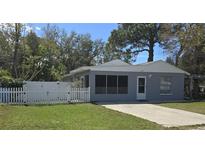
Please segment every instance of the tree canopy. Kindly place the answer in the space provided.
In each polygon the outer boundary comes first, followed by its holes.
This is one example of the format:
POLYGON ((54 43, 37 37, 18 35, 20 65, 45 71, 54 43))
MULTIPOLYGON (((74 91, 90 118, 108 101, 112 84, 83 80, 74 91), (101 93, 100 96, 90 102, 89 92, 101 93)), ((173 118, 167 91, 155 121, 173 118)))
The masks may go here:
POLYGON ((11 81, 13 81, 9 79, 27 80, 48 81, 53 81, 60 80, 64 74, 69 73, 71 70, 81 66, 88 65, 95 65, 103 62, 104 43, 101 39, 96 40, 92 40, 90 34, 79 34, 75 32, 71 32, 70 34, 66 33, 63 29, 59 29, 57 26, 49 24, 44 27, 43 34, 40 38, 34 31, 25 31, 25 24, 15 23, 17 24, 0 24, 0 68, 2 73, 4 74, 0 77, 5 79, 7 78, 11 81))
POLYGON ((125 61, 133 61, 135 60, 137 55, 141 52, 148 52, 148 57, 147 61, 153 61, 154 59, 154 48, 157 43, 160 43, 159 35, 160 29, 160 24, 154 23, 148 23, 130 24, 124 23, 126 24, 120 24, 118 25, 118 29, 112 31, 108 41, 107 48, 107 50, 114 51, 116 57, 121 57, 125 59, 125 61))
POLYGON ((72 70, 82 66, 96 65, 114 59, 121 59, 127 62, 134 62, 139 53, 144 52, 148 53, 147 61, 154 61, 154 56, 158 51, 154 50, 156 45, 160 46, 167 55, 167 62, 177 66, 187 71, 192 74, 205 74, 205 24, 187 23, 172 23, 168 24, 164 23, 157 24, 159 23, 122 24, 118 24, 118 28, 112 31, 107 42, 104 42, 100 39, 92 40, 90 34, 81 34, 74 32, 68 33, 56 26, 48 23, 43 29, 42 36, 38 36, 33 30, 26 31, 26 24, 14 23, 16 24, 0 24, 0 62, 1 78, 8 81, 19 80, 56 81, 61 79, 64 74, 68 73, 72 70))

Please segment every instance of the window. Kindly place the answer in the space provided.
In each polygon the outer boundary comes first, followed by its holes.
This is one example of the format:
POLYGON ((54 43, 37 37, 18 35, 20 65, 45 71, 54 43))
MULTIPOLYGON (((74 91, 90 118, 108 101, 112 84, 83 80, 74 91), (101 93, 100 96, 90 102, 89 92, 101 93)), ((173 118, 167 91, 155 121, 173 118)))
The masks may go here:
POLYGON ((172 78, 170 77, 161 77, 160 80, 160 94, 171 94, 171 92, 172 80, 171 82, 172 78))
POLYGON ((96 75, 95 78, 95 93, 98 94, 127 94, 128 92, 128 76, 123 76, 109 75, 105 76, 107 75, 96 75))
POLYGON ((145 93, 145 78, 138 78, 138 93, 145 93))
POLYGON ((118 94, 127 94, 128 92, 128 76, 118 76, 118 94))
POLYGON ((106 94, 106 75, 96 75, 95 78, 95 93, 98 94, 106 94))
POLYGON ((112 76, 108 75, 107 78, 107 94, 117 94, 117 76, 112 76))

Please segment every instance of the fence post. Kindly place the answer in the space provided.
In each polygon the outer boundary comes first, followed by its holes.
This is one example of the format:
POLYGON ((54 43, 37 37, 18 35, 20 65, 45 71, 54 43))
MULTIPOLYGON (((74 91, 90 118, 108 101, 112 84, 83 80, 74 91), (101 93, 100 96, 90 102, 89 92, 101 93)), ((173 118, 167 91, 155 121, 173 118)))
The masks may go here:
POLYGON ((26 86, 23 86, 23 103, 28 103, 28 95, 27 97, 28 93, 27 88, 26 86))
POLYGON ((0 88, 0 102, 2 102, 2 88, 0 88))
POLYGON ((88 98, 88 102, 90 102, 90 88, 89 86, 87 90, 88 92, 87 91, 88 98))

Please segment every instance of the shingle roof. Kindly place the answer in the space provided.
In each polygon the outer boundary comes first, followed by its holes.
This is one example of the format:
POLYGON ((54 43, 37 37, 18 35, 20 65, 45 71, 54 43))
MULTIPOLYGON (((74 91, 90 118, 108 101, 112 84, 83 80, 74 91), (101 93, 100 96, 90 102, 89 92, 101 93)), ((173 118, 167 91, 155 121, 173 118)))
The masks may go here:
POLYGON ((144 64, 131 65, 124 62, 120 60, 112 60, 114 61, 110 61, 110 62, 95 66, 87 66, 81 67, 72 71, 71 71, 69 75, 74 75, 72 74, 79 73, 85 71, 105 71, 122 72, 144 72, 169 73, 176 73, 185 74, 189 75, 189 73, 178 68, 161 60, 152 62, 142 63, 144 64))
POLYGON ((102 67, 107 66, 119 66, 117 67, 122 66, 129 66, 131 65, 121 60, 120 60, 116 59, 118 60, 113 60, 109 62, 98 65, 96 66, 100 67, 104 66, 102 67))

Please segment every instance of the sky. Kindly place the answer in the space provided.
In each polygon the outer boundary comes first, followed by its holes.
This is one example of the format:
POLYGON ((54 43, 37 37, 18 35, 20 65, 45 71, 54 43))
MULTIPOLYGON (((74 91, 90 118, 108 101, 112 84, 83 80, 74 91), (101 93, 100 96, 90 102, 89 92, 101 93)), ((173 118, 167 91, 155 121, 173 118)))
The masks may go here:
MULTIPOLYGON (((115 23, 57 23, 54 25, 57 25, 60 29, 64 29, 67 33, 71 33, 69 32, 74 31, 78 33, 83 34, 89 33, 90 34, 92 39, 94 40, 97 39, 101 39, 106 42, 108 39, 110 35, 112 30, 117 29, 118 25, 115 23)), ((32 29, 36 32, 38 36, 42 36, 43 32, 43 27, 47 25, 44 23, 33 23, 31 24, 27 24, 28 26, 28 30, 31 29, 32 29)), ((161 48, 157 45, 156 45, 154 49, 154 61, 162 59, 163 60, 165 60, 166 59, 166 55, 161 48)), ((147 62, 148 54, 147 52, 141 52, 137 57, 136 64, 141 63, 147 62)))

